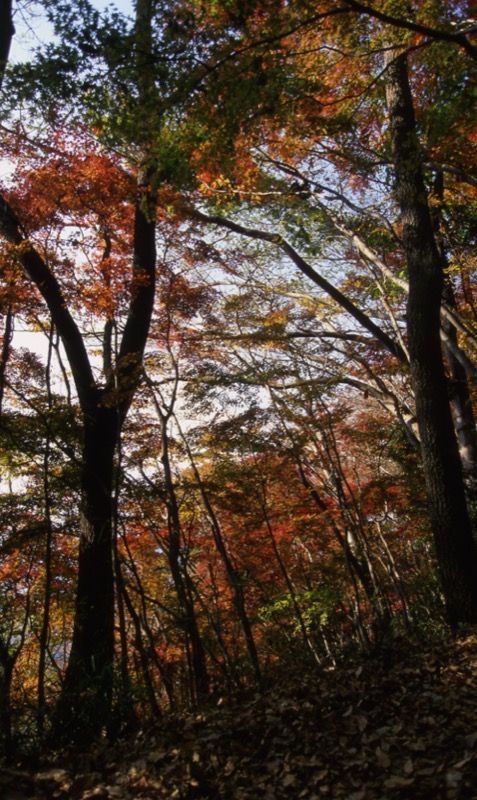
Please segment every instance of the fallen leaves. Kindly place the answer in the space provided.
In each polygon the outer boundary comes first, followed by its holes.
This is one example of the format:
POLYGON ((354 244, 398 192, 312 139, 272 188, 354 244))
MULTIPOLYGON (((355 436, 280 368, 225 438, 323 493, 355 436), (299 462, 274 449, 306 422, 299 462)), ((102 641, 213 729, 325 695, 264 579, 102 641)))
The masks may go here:
POLYGON ((86 753, 58 757, 57 763, 45 763, 41 771, 5 770, 0 776, 0 796, 6 800, 170 800, 335 800, 428 800, 474 800, 477 796, 477 681, 477 637, 450 643, 437 654, 421 646, 394 647, 339 668, 299 674, 275 682, 262 695, 254 694, 235 703, 222 698, 219 705, 171 717, 114 746, 105 742, 86 753))

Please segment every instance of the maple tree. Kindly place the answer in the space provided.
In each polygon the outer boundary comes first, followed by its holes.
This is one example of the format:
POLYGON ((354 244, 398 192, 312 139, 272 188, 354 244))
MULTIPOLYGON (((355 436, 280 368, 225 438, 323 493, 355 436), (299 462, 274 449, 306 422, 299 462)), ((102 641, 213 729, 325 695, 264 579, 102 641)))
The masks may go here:
MULTIPOLYGON (((279 120, 265 111, 250 135, 250 154, 256 166, 249 169, 249 184, 239 181, 232 170, 228 179, 208 178, 204 191, 210 196, 225 194, 252 205, 260 200, 258 218, 263 217, 268 191, 260 191, 259 177, 276 187, 275 193, 283 198, 298 192, 313 207, 323 210, 338 231, 346 229, 346 207, 356 214, 361 213, 357 200, 319 177, 324 167, 353 191, 358 188, 383 192, 386 182, 378 168, 376 181, 370 177, 373 156, 377 164, 390 164, 395 179, 397 199, 402 219, 394 233, 395 243, 402 247, 409 274, 409 296, 407 304, 408 354, 387 333, 321 276, 280 233, 244 225, 223 216, 191 211, 199 219, 278 246, 310 279, 317 283, 390 351, 411 367, 433 530, 451 624, 475 620, 475 556, 462 475, 449 408, 439 336, 444 259, 439 252, 422 170, 419 164, 421 149, 416 127, 410 85, 403 69, 399 82, 395 75, 395 63, 403 64, 405 50, 418 46, 410 34, 399 39, 396 27, 431 35, 430 29, 401 25, 391 14, 375 12, 371 6, 344 4, 363 12, 362 21, 377 49, 373 51, 363 33, 344 31, 342 16, 326 16, 325 31, 306 21, 306 32, 300 29, 300 43, 307 41, 306 57, 300 59, 300 44, 291 69, 301 70, 306 81, 310 59, 322 80, 308 92, 325 110, 321 118, 322 131, 317 135, 316 126, 306 131, 302 119, 315 121, 314 111, 305 106, 301 110, 302 139, 298 143, 304 154, 302 169, 296 133, 291 147, 286 135, 287 120, 279 120), (387 109, 373 87, 379 76, 378 69, 385 76, 387 109), (344 115, 340 127, 326 115, 326 105, 333 105, 344 115), (380 132, 389 120, 391 151, 380 132), (359 73, 350 72, 359 57, 367 67, 359 73), (327 45, 334 42, 342 55, 330 57, 327 45), (352 136, 345 119, 352 114, 354 123, 352 136), (381 50, 398 54, 383 62, 381 50), (371 24, 370 18, 391 24, 387 27, 371 24), (369 101, 377 97, 379 105, 372 113, 369 101), (324 78, 323 66, 334 59, 324 78), (422 263, 432 264, 427 277, 422 263), (337 212, 333 206, 334 199, 343 207, 337 212), (424 322, 424 308, 432 315, 424 322), (285 133, 277 136, 277 124, 285 133), (391 50, 393 37, 399 42, 391 50), (284 178, 276 182, 277 171, 284 178)), ((376 264, 381 260, 351 227, 351 237, 365 257, 376 264)), ((462 47, 473 58, 473 48, 464 33, 443 37, 462 47)), ((388 217, 372 210, 370 215, 388 226, 388 236, 393 227, 388 217)), ((234 156, 242 167, 243 140, 239 138, 234 156)), ((423 67, 418 63, 416 70, 419 89, 423 94, 423 67)), ((430 39, 430 47, 441 40, 438 35, 430 39)), ((296 115, 292 115, 290 126, 296 125, 296 115)), ((243 38, 250 42, 248 30, 243 38)))
MULTIPOLYGON (((350 641, 365 648, 418 624, 441 626, 441 596, 434 578, 436 559, 450 625, 475 622, 477 606, 473 536, 477 450, 473 413, 475 369, 475 180, 472 175, 475 140, 475 33, 470 2, 381 3, 336 2, 165 3, 136 0, 133 22, 117 11, 49 2, 45 9, 59 39, 39 49, 33 61, 5 70, 3 100, 11 121, 2 127, 2 154, 12 165, 0 197, 2 348, 0 360, 1 449, 11 485, 1 498, 9 514, 1 545, 6 621, 0 632, 1 714, 10 732, 12 704, 35 706, 37 734, 84 739, 106 727, 111 734, 151 713, 200 702, 211 693, 263 686, 276 665, 335 663, 350 641), (48 363, 17 348, 17 324, 44 332, 48 363), (435 552, 429 542, 421 477, 425 477, 435 552), (452 60, 452 79, 439 76, 452 60)), ((1 28, 0 65, 7 62, 12 25, 1 28)), ((11 24, 10 3, 0 8, 11 24)))
MULTIPOLYGON (((81 525, 75 622, 70 654, 59 709, 60 718, 67 714, 70 725, 76 719, 79 728, 101 724, 111 704, 114 642, 114 577, 112 555, 112 516, 115 454, 121 427, 130 405, 138 382, 143 351, 146 343, 154 296, 155 246, 155 194, 151 187, 152 163, 144 154, 138 169, 136 189, 131 191, 126 182, 110 183, 121 176, 121 167, 98 154, 71 154, 70 165, 73 169, 67 176, 66 164, 56 160, 55 148, 45 148, 54 154, 48 163, 26 177, 26 187, 20 186, 17 197, 9 193, 2 196, 1 230, 15 252, 15 261, 43 298, 61 339, 74 380, 82 416, 81 525), (67 268, 61 277, 51 255, 47 243, 35 244, 35 231, 47 233, 51 224, 58 223, 63 207, 71 213, 70 225, 82 227, 92 223, 104 241, 104 250, 93 270, 99 273, 99 288, 84 286, 83 293, 74 290, 67 268), (125 187, 130 199, 129 231, 131 268, 126 303, 121 308, 121 296, 117 291, 112 308, 108 296, 113 280, 114 261, 110 258, 109 217, 123 207, 125 187), (103 306, 104 334, 102 376, 96 377, 82 331, 72 314, 78 299, 88 315, 99 298, 103 306), (22 211, 21 201, 36 182, 40 181, 44 191, 49 181, 53 195, 33 204, 28 217, 22 211), (113 353, 112 336, 118 313, 123 317, 120 343, 113 353), (110 190, 120 189, 114 200, 101 192, 109 184, 110 190), (54 182, 58 169, 62 170, 65 186, 54 182), (74 167, 82 175, 78 190, 74 176, 74 167), (85 691, 91 692, 90 707, 85 704, 85 691), (95 207, 93 196, 96 192, 100 205, 95 207), (94 222, 88 218, 92 202, 94 222)), ((137 35, 139 48, 147 41, 149 20, 147 4, 138 6, 137 35)), ((101 304, 94 310, 101 313, 101 304)))

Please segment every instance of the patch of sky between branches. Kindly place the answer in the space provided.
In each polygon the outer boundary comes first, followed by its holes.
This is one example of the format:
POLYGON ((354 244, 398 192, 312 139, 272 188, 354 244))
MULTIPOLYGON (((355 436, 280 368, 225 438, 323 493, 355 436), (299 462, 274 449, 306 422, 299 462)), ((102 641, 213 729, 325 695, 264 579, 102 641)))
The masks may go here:
MULTIPOLYGON (((31 59, 34 51, 40 46, 51 43, 58 43, 58 39, 54 34, 53 26, 48 19, 44 4, 27 1, 17 3, 13 10, 14 18, 15 34, 12 41, 9 59, 12 64, 17 64, 31 59)), ((111 3, 104 0, 94 0, 91 4, 93 8, 102 11, 118 12, 127 16, 132 16, 134 9, 133 2, 129 0, 118 0, 118 2, 111 3)))

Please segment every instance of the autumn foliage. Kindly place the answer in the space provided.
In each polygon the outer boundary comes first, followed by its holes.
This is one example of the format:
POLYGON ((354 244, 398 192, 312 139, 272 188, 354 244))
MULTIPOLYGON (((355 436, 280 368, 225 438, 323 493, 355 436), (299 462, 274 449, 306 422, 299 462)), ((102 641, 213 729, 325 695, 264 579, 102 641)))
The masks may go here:
POLYGON ((2 128, 1 159, 7 168, 0 186, 0 311, 3 321, 0 360, 0 507, 0 735, 4 754, 30 749, 41 739, 78 741, 106 730, 112 735, 162 713, 265 684, 270 677, 297 667, 336 664, 344 654, 394 638, 477 621, 474 589, 462 590, 462 558, 451 544, 449 565, 442 556, 454 522, 434 499, 443 470, 431 443, 445 438, 422 399, 415 298, 417 248, 410 218, 425 215, 438 290, 435 333, 445 395, 456 466, 444 497, 455 497, 464 533, 476 527, 477 449, 474 420, 476 324, 475 29, 472 3, 407 2, 182 2, 158 4, 137 0, 133 26, 117 12, 88 10, 82 23, 59 4, 49 4, 48 13, 65 45, 60 76, 56 44, 38 52, 29 67, 13 63, 4 83, 19 99, 2 128), (408 98, 407 143, 416 148, 400 170, 399 129, 390 100, 408 98), (402 83, 392 83, 392 53, 408 60, 402 83), (418 192, 404 197, 412 164, 418 192))

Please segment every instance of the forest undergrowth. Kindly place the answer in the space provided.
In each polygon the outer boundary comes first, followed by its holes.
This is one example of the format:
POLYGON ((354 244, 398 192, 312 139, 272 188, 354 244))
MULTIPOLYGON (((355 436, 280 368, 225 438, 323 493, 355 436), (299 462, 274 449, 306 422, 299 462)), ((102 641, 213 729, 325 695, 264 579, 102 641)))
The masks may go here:
POLYGON ((262 691, 238 698, 218 696, 205 707, 167 716, 116 741, 100 740, 86 748, 62 751, 40 758, 34 763, 9 764, 0 771, 0 796, 5 800, 132 800, 258 800, 342 798, 346 800, 387 800, 391 798, 475 799, 477 795, 477 635, 466 633, 454 638, 418 642, 403 638, 364 654, 349 656, 336 666, 276 675, 262 691))

